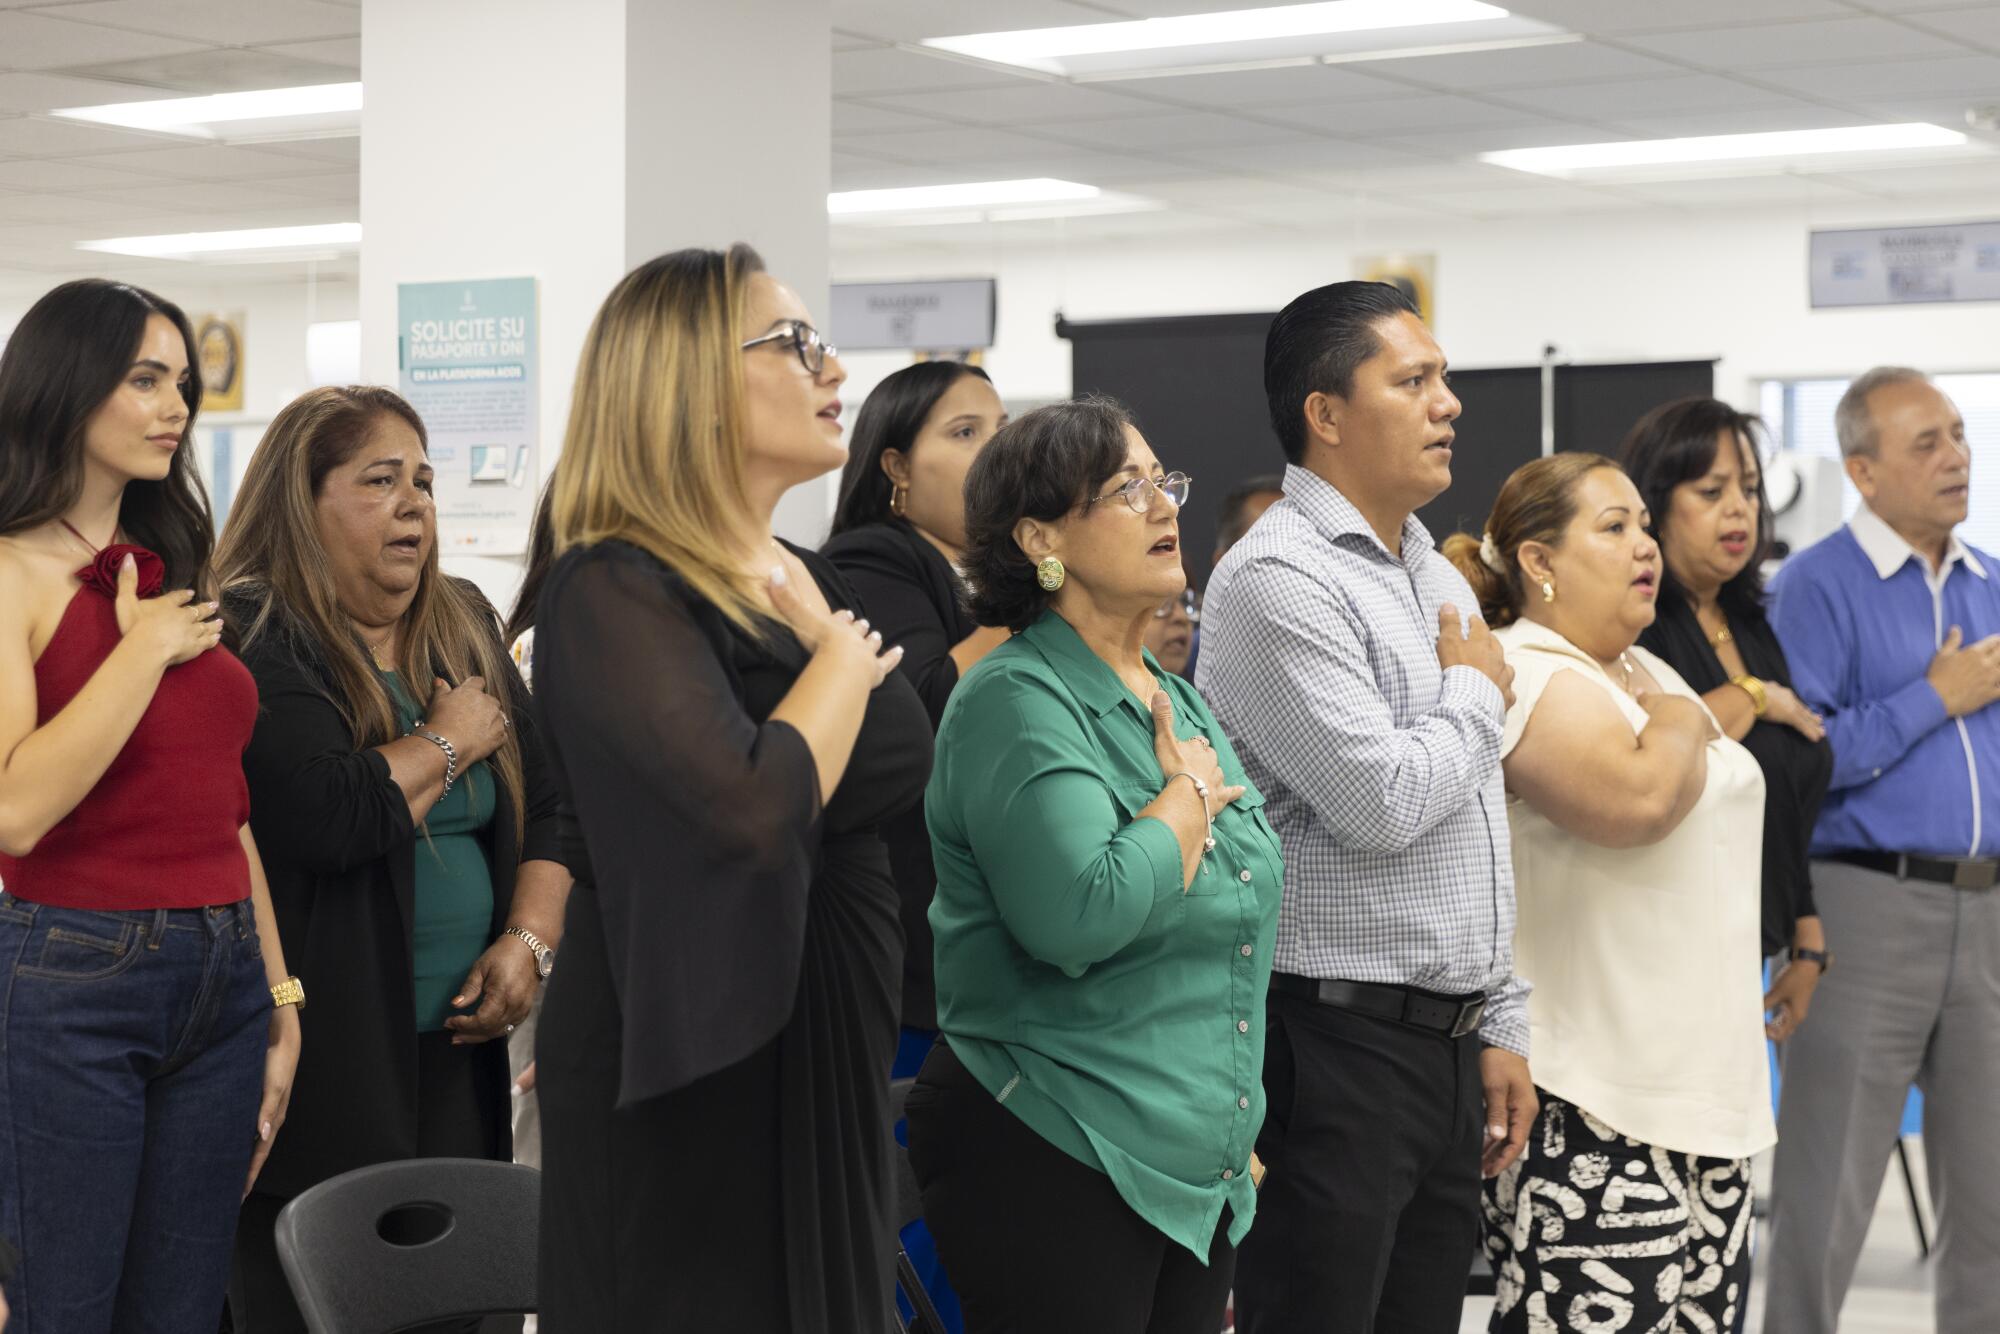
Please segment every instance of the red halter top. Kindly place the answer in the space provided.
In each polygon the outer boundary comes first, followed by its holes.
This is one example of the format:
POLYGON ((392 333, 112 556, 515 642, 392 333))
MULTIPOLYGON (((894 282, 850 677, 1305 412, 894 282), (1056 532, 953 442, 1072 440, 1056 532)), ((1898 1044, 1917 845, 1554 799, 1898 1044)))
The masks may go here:
MULTIPOLYGON (((118 756, 79 805, 44 836, 26 858, 0 854, 0 880, 9 894, 28 901, 72 908, 118 910, 196 907, 237 902, 250 894, 248 864, 238 835, 250 812, 242 759, 253 729, 258 704, 255 680, 235 656, 219 646, 165 672, 148 708, 118 756)), ((88 682, 121 639, 114 608, 118 565, 129 551, 139 563, 141 597, 159 594, 164 566, 150 551, 123 544, 105 548, 80 575, 84 580, 35 666, 38 728, 57 715, 88 682)))

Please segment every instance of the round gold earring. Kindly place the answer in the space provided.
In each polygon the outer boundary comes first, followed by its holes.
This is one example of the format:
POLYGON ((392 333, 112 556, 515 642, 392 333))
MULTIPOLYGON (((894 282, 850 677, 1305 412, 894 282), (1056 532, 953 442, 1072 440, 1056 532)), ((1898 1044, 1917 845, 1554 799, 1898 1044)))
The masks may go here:
POLYGON ((1553 603, 1556 598, 1555 586, 1551 580, 1544 579, 1541 584, 1543 599, 1544 603, 1553 603))
POLYGON ((906 499, 907 487, 898 484, 893 486, 891 499, 889 506, 891 514, 896 517, 904 517, 906 510, 906 499))
POLYGON ((1048 592, 1055 592, 1063 586, 1066 576, 1066 571, 1062 562, 1053 555, 1040 561, 1036 570, 1037 582, 1042 589, 1048 592))

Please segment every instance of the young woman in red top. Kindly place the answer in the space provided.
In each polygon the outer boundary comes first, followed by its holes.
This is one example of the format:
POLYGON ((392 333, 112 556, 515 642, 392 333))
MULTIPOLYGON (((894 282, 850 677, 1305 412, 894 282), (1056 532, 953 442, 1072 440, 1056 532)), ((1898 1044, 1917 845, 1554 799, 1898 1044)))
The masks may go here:
POLYGON ((287 977, 255 845, 241 760, 257 711, 254 682, 224 647, 208 572, 214 527, 185 445, 201 395, 192 329, 178 308, 131 286, 86 279, 53 289, 25 315, 0 356, 0 934, 0 1235, 20 1248, 21 1264, 6 1288, 15 1328, 28 1334, 215 1329, 221 1313, 237 1207, 282 1122, 298 1050, 297 980, 287 977))

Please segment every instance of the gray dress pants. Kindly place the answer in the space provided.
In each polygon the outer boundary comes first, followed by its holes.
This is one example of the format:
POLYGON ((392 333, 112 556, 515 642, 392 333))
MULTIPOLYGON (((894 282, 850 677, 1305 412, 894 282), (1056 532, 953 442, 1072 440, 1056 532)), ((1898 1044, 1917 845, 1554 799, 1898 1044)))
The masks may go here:
POLYGON ((1972 891, 1894 877, 1835 862, 1814 863, 1814 893, 1836 964, 1818 986, 1807 1021, 1781 1049, 1782 1087, 1766 1280, 1765 1334, 1833 1334, 1879 1194, 1911 1082, 1924 1092, 1924 1143, 1938 1232, 1933 1254, 1937 1334, 1993 1334, 2000 1329, 2000 890, 1972 891))

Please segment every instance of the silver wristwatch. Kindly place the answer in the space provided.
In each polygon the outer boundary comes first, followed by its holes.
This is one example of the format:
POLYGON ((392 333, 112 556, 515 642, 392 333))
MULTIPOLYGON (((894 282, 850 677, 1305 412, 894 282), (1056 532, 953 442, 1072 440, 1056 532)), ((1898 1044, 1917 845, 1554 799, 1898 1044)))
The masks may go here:
POLYGON ((556 951, 549 946, 539 937, 524 927, 518 926, 508 926, 503 933, 519 938, 533 953, 539 978, 545 981, 551 976, 556 951))

